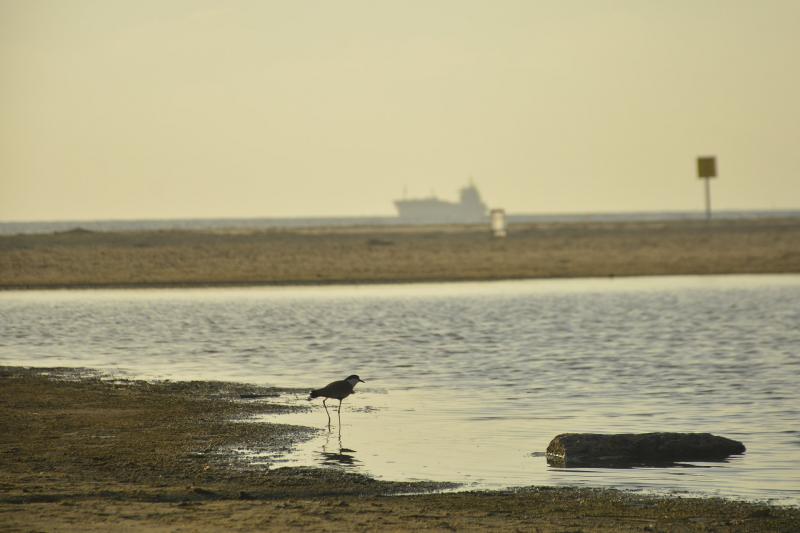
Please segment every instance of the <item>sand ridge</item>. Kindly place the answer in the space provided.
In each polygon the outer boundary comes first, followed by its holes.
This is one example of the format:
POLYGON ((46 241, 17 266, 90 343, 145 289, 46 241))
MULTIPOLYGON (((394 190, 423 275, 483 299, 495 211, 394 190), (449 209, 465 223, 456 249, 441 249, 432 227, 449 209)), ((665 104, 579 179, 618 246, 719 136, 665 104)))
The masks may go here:
POLYGON ((766 273, 800 273, 800 218, 702 221, 513 224, 506 239, 493 239, 486 227, 474 225, 276 229, 272 230, 108 232, 73 231, 43 235, 0 236, 0 288, 113 287, 416 282, 429 281, 465 281, 562 277, 584 277, 766 273))

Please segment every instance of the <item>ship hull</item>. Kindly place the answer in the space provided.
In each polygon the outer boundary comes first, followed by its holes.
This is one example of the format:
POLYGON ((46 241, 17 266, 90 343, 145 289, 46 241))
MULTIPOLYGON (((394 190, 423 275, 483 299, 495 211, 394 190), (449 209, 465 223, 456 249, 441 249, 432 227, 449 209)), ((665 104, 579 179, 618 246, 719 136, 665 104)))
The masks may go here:
POLYGON ((466 223, 475 223, 484 222, 488 219, 485 210, 478 208, 466 208, 460 204, 446 202, 439 200, 399 200, 394 202, 400 219, 417 222, 466 223))

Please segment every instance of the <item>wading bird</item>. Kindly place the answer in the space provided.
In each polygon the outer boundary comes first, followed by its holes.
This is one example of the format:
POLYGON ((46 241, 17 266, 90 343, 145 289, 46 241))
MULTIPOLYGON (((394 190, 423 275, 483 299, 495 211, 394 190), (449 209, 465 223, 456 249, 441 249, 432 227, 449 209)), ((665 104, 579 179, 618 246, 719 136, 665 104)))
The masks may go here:
POLYGON ((322 388, 311 391, 308 400, 319 397, 323 397, 323 405, 328 416, 328 426, 330 427, 331 420, 326 404, 326 400, 331 398, 339 400, 339 426, 341 429, 341 406, 342 400, 354 392, 355 385, 359 382, 366 383, 357 375, 351 375, 343 380, 332 382, 322 388))

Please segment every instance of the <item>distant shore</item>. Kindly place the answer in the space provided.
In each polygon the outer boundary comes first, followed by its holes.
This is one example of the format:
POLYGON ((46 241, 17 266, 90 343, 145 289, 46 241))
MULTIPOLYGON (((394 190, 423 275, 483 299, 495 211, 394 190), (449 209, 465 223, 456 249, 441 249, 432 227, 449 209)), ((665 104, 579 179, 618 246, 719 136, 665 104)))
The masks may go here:
POLYGON ((433 282, 542 278, 765 273, 800 273, 800 218, 765 218, 711 221, 572 222, 511 225, 506 239, 494 239, 484 225, 374 226, 286 228, 266 230, 93 232, 79 229, 51 234, 0 236, 0 289, 205 286, 433 282))
POLYGON ((109 379, 92 370, 0 367, 0 529, 7 531, 107 531, 121 528, 130 531, 196 530, 255 531, 418 531, 423 530, 492 531, 731 531, 750 532, 795 531, 800 529, 800 509, 718 499, 644 496, 608 489, 541 487, 489 492, 436 492, 452 486, 440 483, 400 483, 379 481, 340 469, 276 468, 276 464, 248 463, 237 450, 277 453, 306 439, 314 429, 276 424, 239 422, 258 413, 278 413, 289 408, 276 402, 278 390, 244 384, 213 382, 152 382, 109 379))

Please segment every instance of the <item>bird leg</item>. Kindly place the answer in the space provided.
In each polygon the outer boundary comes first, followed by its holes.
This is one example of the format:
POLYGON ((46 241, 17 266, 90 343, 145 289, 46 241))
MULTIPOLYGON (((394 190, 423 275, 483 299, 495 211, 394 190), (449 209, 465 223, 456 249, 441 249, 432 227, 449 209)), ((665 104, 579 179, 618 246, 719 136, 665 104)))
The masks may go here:
POLYGON ((340 398, 339 403, 338 410, 339 426, 341 432, 341 409, 342 401, 340 398))
POLYGON ((326 403, 326 399, 323 399, 323 405, 325 409, 326 413, 328 417, 328 427, 330 430, 331 421, 329 413, 327 409, 326 403))

